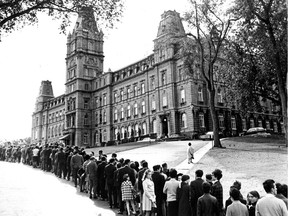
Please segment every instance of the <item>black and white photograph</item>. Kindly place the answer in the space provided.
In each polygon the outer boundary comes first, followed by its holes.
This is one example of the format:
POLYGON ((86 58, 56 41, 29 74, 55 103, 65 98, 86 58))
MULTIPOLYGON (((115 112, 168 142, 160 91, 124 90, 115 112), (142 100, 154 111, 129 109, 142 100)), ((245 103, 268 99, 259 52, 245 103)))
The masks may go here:
POLYGON ((0 99, 0 216, 119 216, 288 216, 287 186, 288 182, 287 89, 287 0, 51 0, 0 0, 0 99))

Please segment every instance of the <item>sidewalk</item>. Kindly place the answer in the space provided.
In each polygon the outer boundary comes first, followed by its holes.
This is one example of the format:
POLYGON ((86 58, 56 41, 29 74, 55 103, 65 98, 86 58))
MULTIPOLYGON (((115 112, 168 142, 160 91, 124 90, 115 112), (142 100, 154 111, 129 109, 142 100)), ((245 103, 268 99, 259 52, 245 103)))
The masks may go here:
POLYGON ((181 163, 177 166, 176 165, 176 170, 184 174, 188 174, 189 170, 193 168, 196 163, 201 160, 201 159, 212 147, 212 141, 210 141, 210 142, 195 152, 194 155, 193 164, 188 164, 188 160, 187 158, 181 163))

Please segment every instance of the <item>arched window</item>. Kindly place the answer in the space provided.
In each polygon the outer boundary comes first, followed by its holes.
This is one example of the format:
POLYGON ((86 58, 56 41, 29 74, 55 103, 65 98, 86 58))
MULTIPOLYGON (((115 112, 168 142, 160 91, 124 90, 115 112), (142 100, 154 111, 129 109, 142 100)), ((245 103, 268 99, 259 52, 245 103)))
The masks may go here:
POLYGON ((58 135, 61 135, 61 127, 62 126, 58 125, 58 135))
POLYGON ((124 98, 124 93, 122 89, 120 92, 120 100, 121 102, 124 98))
POLYGON ((129 87, 127 90, 127 98, 131 98, 131 91, 129 87))
POLYGON ((146 112, 145 105, 145 101, 142 101, 142 113, 145 113, 146 112))
POLYGON ((121 107, 121 119, 124 119, 124 109, 125 108, 121 107))
POLYGON ((143 83, 141 83, 141 94, 144 94, 145 92, 145 84, 143 83))
POLYGON ((137 89, 138 91, 137 85, 134 85, 134 96, 137 96, 137 89))
POLYGON ((134 126, 135 130, 134 129, 135 133, 135 137, 138 137, 139 134, 138 133, 139 128, 138 124, 135 124, 135 128, 134 126))
POLYGON ((114 139, 117 140, 118 128, 115 128, 114 131, 114 137, 115 135, 114 139))
POLYGON ((122 125, 121 130, 121 139, 125 139, 124 138, 125 129, 122 125))
POLYGON ((107 98, 105 94, 103 97, 103 104, 104 106, 107 105, 107 98))
POLYGON ((181 116, 181 127, 183 128, 187 128, 187 117, 186 113, 183 113, 181 116))
POLYGON ((142 123, 142 135, 146 135, 147 131, 146 122, 142 123))
POLYGON ((131 107, 132 106, 128 105, 127 110, 127 117, 131 117, 131 107))
POLYGON ((185 89, 182 87, 180 91, 180 95, 181 99, 180 103, 184 103, 186 101, 185 94, 185 89))
POLYGON ((138 106, 136 102, 134 105, 134 115, 138 115, 138 106))
POLYGON ((130 124, 128 127, 128 138, 132 137, 131 136, 131 132, 132 128, 130 124))

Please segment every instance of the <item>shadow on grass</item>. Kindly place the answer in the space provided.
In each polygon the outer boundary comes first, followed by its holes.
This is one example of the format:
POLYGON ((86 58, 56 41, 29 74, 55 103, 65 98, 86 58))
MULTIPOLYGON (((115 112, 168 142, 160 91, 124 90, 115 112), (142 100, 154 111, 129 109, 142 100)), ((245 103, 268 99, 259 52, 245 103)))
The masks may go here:
POLYGON ((284 136, 278 135, 273 135, 270 137, 254 137, 250 136, 236 137, 229 137, 227 141, 239 142, 244 143, 262 144, 264 143, 266 144, 269 143, 279 145, 285 145, 285 140, 284 136))

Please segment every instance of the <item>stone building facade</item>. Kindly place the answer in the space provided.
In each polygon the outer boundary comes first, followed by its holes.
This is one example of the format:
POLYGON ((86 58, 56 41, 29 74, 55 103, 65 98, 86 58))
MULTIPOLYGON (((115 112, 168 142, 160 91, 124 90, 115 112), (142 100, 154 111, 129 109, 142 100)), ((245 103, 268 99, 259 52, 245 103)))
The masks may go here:
MULTIPOLYGON (((82 146, 97 146, 103 143, 112 143, 116 141, 127 142, 149 136, 154 138, 167 137, 171 138, 184 137, 197 138, 198 135, 212 130, 212 121, 208 107, 208 93, 199 72, 192 77, 184 73, 183 60, 178 54, 179 48, 171 43, 171 38, 178 38, 185 39, 186 35, 179 13, 175 11, 167 11, 163 13, 154 44, 153 53, 145 58, 140 60, 117 71, 103 72, 104 55, 103 50, 103 33, 98 30, 93 13, 87 9, 80 12, 73 31, 67 38, 66 75, 66 91, 64 95, 54 98, 52 86, 50 81, 42 81, 33 116, 32 131, 32 142, 49 143, 64 140, 66 144, 82 146)), ((227 135, 237 135, 251 127, 261 126, 279 133, 281 126, 277 108, 273 110, 269 101, 262 105, 267 107, 267 113, 252 113, 248 116, 243 117, 235 107, 228 107, 224 102, 224 89, 219 85, 216 97, 216 108, 219 119, 220 129, 227 135)))

